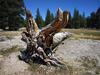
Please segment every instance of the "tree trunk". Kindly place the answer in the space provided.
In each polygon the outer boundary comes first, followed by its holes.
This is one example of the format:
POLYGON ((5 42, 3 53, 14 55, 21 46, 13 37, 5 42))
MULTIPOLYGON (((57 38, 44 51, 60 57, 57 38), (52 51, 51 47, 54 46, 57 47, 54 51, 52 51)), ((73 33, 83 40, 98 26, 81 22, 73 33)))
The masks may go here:
POLYGON ((42 62, 48 65, 52 65, 50 64, 55 65, 59 65, 56 63, 58 62, 53 59, 55 58, 52 58, 52 53, 53 49, 52 51, 53 45, 53 37, 56 33, 60 31, 61 29, 62 28, 66 26, 68 22, 69 12, 65 11, 63 13, 59 10, 61 9, 58 9, 57 14, 57 16, 53 22, 48 25, 48 26, 41 30, 40 31, 37 25, 30 12, 28 11, 26 11, 26 15, 27 23, 26 31, 22 32, 22 40, 27 44, 27 48, 26 50, 21 52, 23 54, 19 57, 22 59, 26 61, 27 62, 32 59, 32 60, 34 59, 38 60, 37 61, 41 59, 42 60, 38 62, 44 61, 42 62))

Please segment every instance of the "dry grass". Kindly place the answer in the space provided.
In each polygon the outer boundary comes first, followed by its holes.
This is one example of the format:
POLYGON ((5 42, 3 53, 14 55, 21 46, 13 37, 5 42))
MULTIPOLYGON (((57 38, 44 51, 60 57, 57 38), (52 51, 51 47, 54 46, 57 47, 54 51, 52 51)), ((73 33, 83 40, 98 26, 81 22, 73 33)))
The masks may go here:
POLYGON ((8 39, 12 39, 16 36, 20 36, 22 31, 1 31, 0 34, 0 36, 4 36, 8 39))
POLYGON ((16 36, 20 35, 22 31, 4 31, 0 32, 0 37, 1 35, 6 36, 16 36))
MULTIPOLYGON (((100 40, 100 30, 96 30, 86 29, 62 29, 62 31, 68 31, 66 32, 76 33, 72 36, 77 39, 79 38, 90 39, 95 39, 100 40)), ((21 32, 23 31, 2 31, 1 33, 0 31, 0 36, 3 35, 9 38, 14 37, 12 36, 17 36, 21 35, 21 32)))
POLYGON ((19 48, 16 44, 16 46, 12 46, 11 48, 5 49, 0 50, 0 55, 6 56, 11 53, 14 52, 19 51, 23 48, 19 48))
POLYGON ((62 29, 62 31, 66 31, 69 32, 74 33, 73 36, 74 38, 78 39, 78 38, 91 39, 100 40, 100 30, 96 30, 86 29, 62 29))

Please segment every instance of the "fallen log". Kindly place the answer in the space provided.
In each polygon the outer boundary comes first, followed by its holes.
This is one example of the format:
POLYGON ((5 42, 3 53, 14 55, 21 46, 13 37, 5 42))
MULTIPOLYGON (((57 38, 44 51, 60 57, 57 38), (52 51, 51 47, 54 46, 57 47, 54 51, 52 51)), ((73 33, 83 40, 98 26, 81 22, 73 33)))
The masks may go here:
POLYGON ((52 65, 51 64, 55 65, 59 65, 57 63, 57 58, 55 62, 54 58, 53 61, 51 57, 52 57, 53 43, 53 37, 56 33, 60 31, 62 27, 63 28, 66 27, 67 23, 68 25, 69 12, 67 11, 62 12, 60 8, 59 10, 58 8, 57 15, 54 21, 52 22, 46 27, 41 30, 39 29, 34 19, 29 11, 26 11, 26 18, 27 22, 26 31, 23 31, 22 34, 22 39, 27 45, 27 47, 25 51, 21 51, 22 55, 18 56, 21 58, 19 59, 22 59, 27 62, 32 59, 33 61, 34 59, 37 60, 41 59, 40 63, 42 60, 43 62, 44 63, 48 65, 52 65))

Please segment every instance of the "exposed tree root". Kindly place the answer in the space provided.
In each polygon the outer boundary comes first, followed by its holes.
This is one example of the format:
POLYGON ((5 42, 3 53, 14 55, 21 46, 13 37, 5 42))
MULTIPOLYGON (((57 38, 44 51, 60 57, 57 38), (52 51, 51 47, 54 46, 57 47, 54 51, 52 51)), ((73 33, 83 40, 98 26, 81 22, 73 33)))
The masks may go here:
POLYGON ((66 11, 62 12, 61 12, 59 8, 57 12, 57 17, 55 19, 50 25, 50 26, 47 27, 40 31, 37 25, 30 12, 28 11, 26 11, 27 24, 26 31, 23 31, 22 35, 22 39, 20 40, 23 40, 27 45, 27 47, 25 51, 21 51, 21 55, 19 55, 19 57, 20 59, 25 61, 26 62, 30 62, 28 61, 33 60, 33 62, 36 61, 37 63, 41 63, 47 65, 61 66, 62 65, 57 59, 53 58, 52 57, 52 53, 53 49, 52 51, 53 45, 53 36, 58 32, 62 29, 61 28, 65 27, 67 25, 68 21, 69 12, 66 11))

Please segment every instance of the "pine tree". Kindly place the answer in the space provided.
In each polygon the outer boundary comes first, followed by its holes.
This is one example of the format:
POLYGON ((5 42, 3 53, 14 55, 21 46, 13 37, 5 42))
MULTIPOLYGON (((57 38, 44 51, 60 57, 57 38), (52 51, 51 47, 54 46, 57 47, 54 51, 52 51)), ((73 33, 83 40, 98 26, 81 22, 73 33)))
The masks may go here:
POLYGON ((51 21, 55 20, 54 19, 54 16, 52 12, 51 14, 51 21))
POLYGON ((73 24, 72 28, 80 28, 80 15, 78 10, 76 9, 74 9, 74 13, 73 20, 73 24))
POLYGON ((45 20, 45 25, 47 25, 54 20, 54 17, 53 12, 52 14, 48 8, 45 20))
POLYGON ((100 7, 99 7, 96 12, 96 29, 100 29, 100 7))
POLYGON ((93 28, 100 29, 100 7, 99 7, 96 12, 91 12, 90 16, 88 16, 86 20, 87 22, 87 27, 89 28, 93 28))
POLYGON ((84 11, 82 15, 80 15, 80 27, 82 28, 86 28, 86 21, 85 14, 84 11))
POLYGON ((83 19, 83 27, 86 28, 87 27, 86 23, 86 19, 84 11, 83 13, 83 17, 82 15, 83 19))
POLYGON ((90 21, 91 28, 96 28, 96 13, 94 12, 92 12, 90 18, 91 16, 90 20, 91 22, 90 21))
POLYGON ((86 28, 91 28, 91 24, 90 17, 89 15, 86 19, 86 26, 87 24, 86 28))
POLYGON ((23 0, 0 0, 0 28, 2 29, 6 29, 7 26, 9 29, 10 30, 15 30, 22 26, 22 25, 24 22, 24 20, 22 16, 24 15, 24 6, 25 8, 23 0))
POLYGON ((36 16, 35 20, 39 28, 41 29, 43 25, 43 20, 41 15, 40 14, 39 7, 36 12, 36 16))

